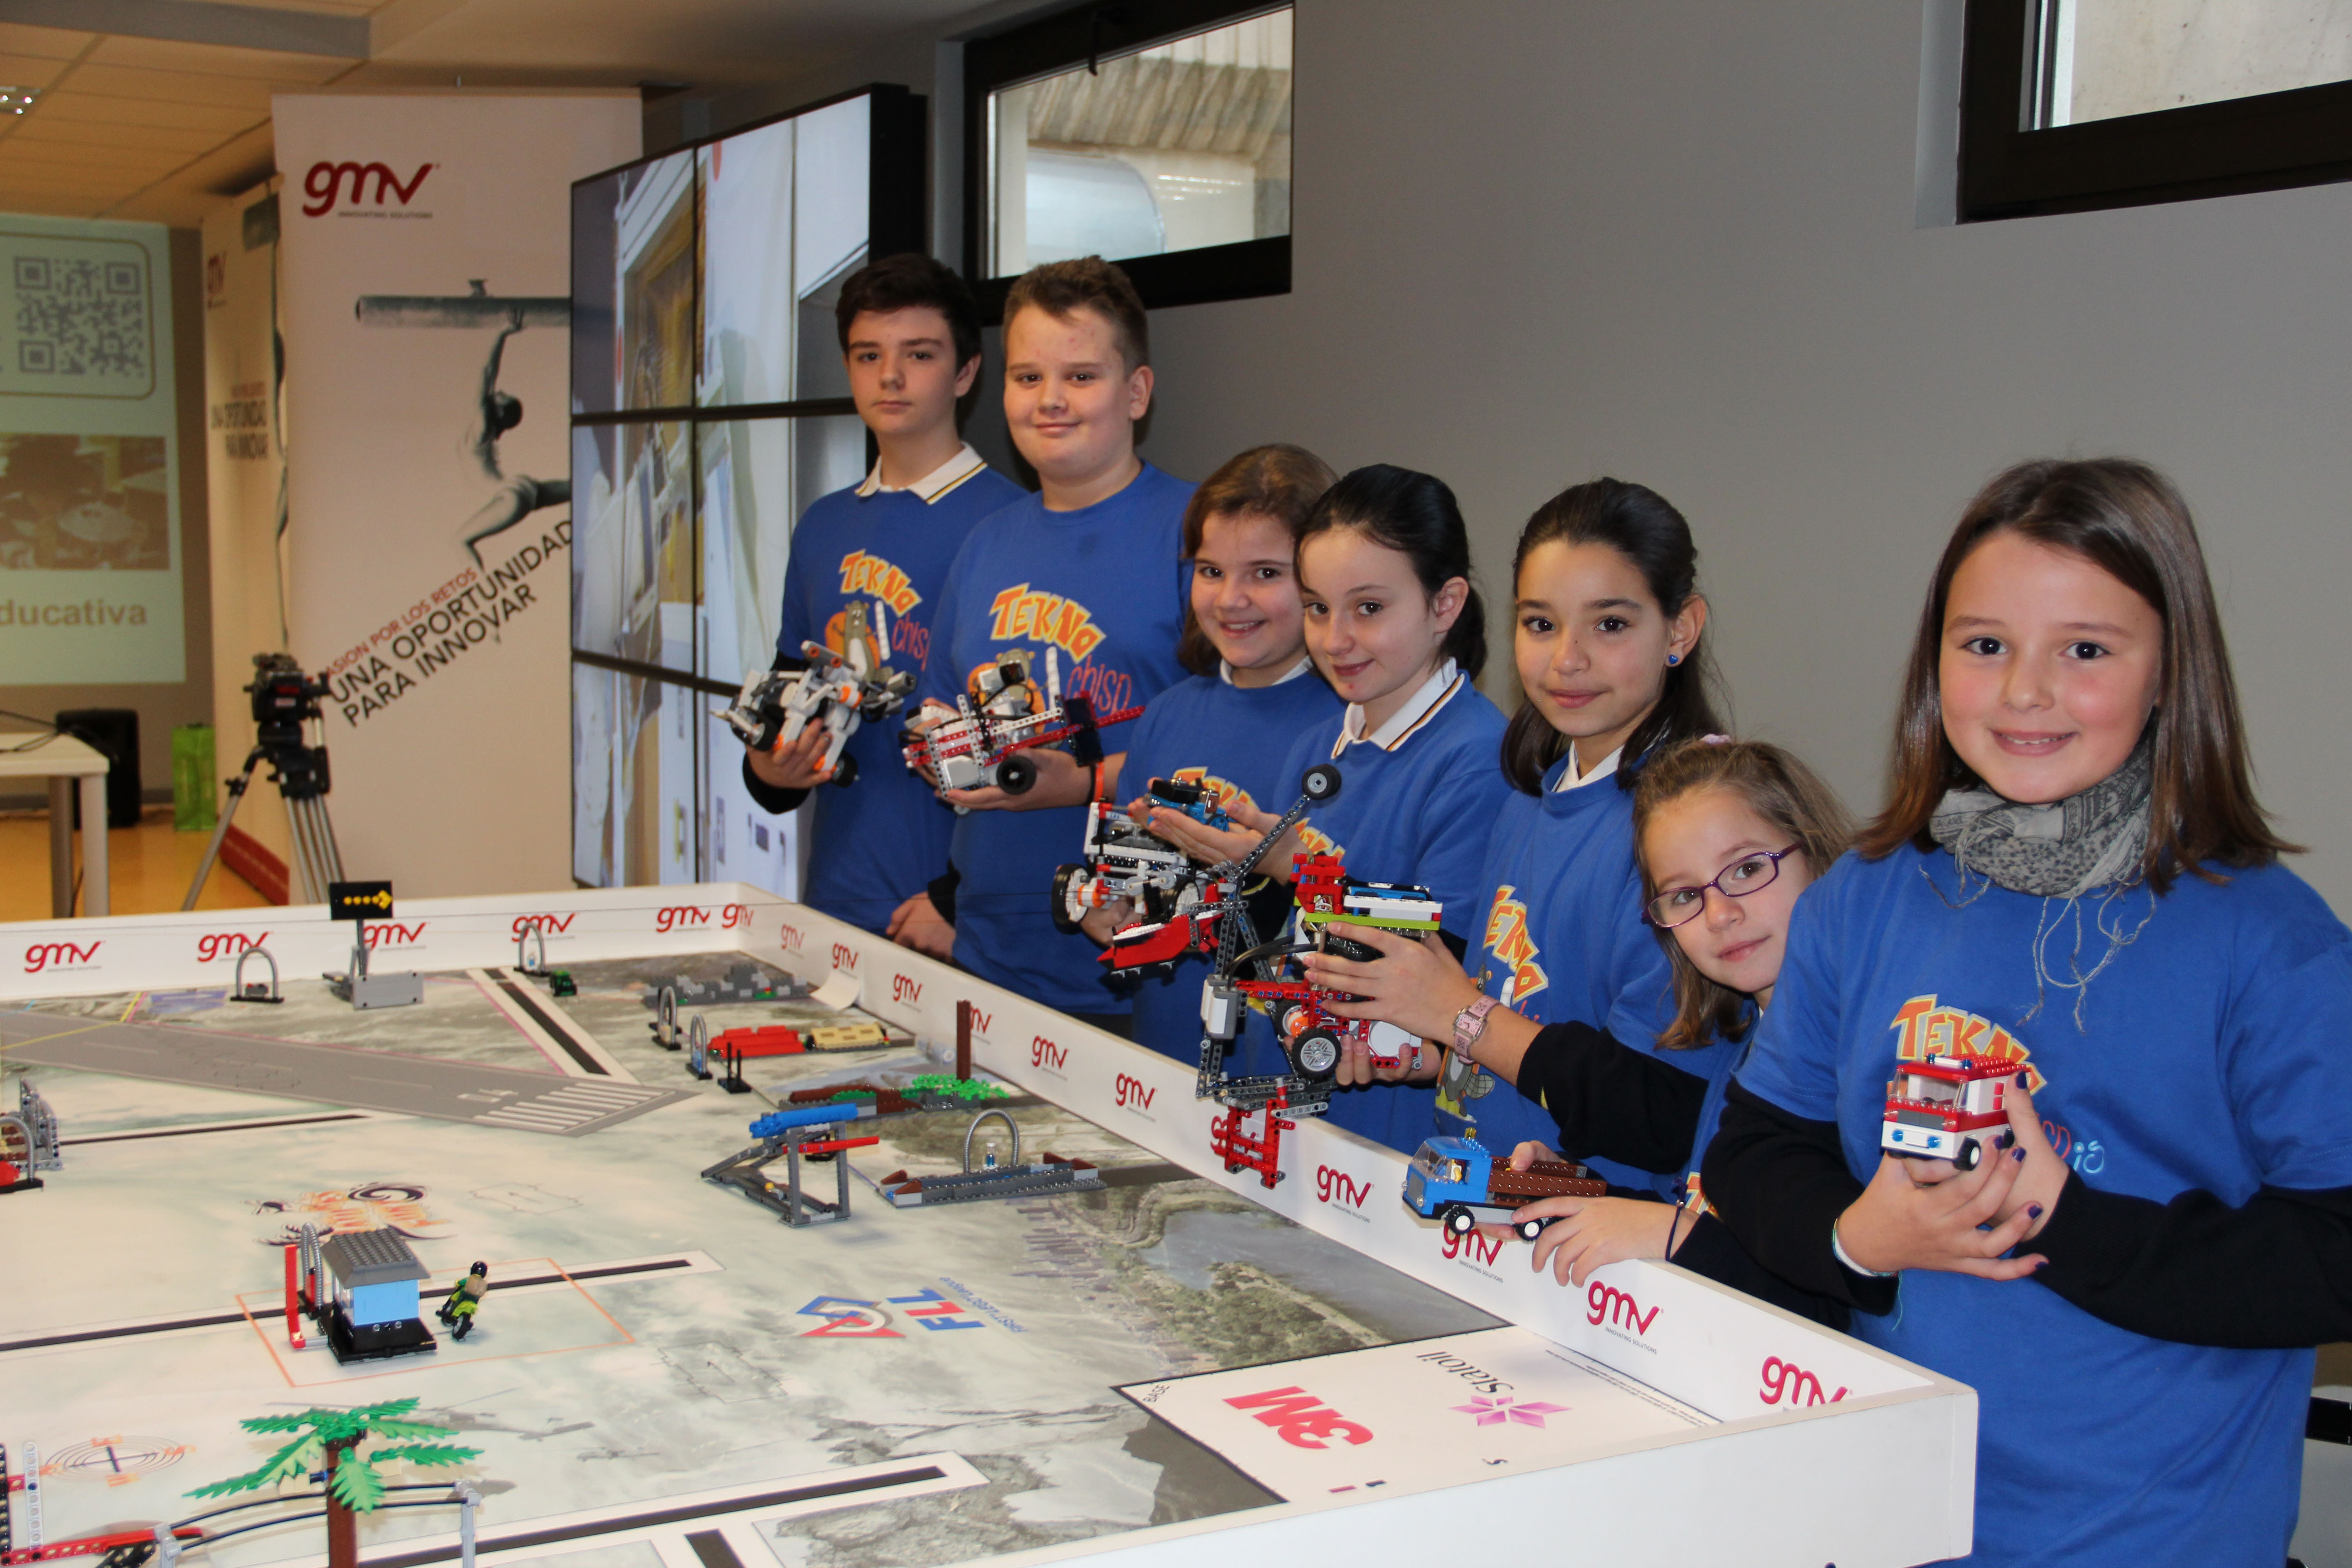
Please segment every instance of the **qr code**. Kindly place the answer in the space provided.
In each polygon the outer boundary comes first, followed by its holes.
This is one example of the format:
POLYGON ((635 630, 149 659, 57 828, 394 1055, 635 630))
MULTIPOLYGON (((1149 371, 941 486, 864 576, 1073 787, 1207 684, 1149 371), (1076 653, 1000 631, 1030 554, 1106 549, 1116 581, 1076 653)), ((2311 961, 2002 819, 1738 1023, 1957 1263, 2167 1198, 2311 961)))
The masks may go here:
POLYGON ((10 260, 16 303, 16 372, 26 374, 64 377, 141 378, 150 374, 151 337, 146 268, 141 261, 16 254, 10 260))

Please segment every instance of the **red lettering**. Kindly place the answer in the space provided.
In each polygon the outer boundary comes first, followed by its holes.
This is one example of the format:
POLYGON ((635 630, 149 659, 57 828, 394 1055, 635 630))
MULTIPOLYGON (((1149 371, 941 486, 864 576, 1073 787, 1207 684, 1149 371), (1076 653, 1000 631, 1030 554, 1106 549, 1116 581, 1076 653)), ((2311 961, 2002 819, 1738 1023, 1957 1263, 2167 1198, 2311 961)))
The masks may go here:
POLYGON ((893 974, 893 1000, 901 1003, 919 1002, 921 984, 909 976, 903 974, 893 974))
POLYGON ((1475 1230, 1466 1235, 1458 1236, 1449 1227, 1440 1227, 1439 1234, 1444 1257, 1491 1265, 1498 1259, 1504 1247, 1500 1238, 1491 1239, 1475 1230))
POLYGON ((1661 1309, 1653 1306, 1645 1315, 1629 1293, 1597 1279, 1591 1283, 1588 1292, 1589 1321, 1596 1326, 1606 1322, 1614 1327, 1631 1327, 1637 1335, 1645 1336, 1648 1328, 1655 1320, 1661 1309))
POLYGON ((835 942, 832 948, 832 963, 835 970, 855 973, 858 955, 855 950, 844 943, 835 942))
POLYGON ((1066 1065, 1066 1049, 1042 1036, 1033 1037, 1032 1051, 1033 1066, 1060 1068, 1066 1065))
POLYGON ((576 918, 577 911, 559 916, 551 913, 527 914, 515 917, 510 923, 510 934, 519 938, 527 931, 536 927, 547 935, 565 932, 576 918))
POLYGON ((785 950, 799 952, 803 950, 806 935, 800 928, 787 924, 780 927, 780 945, 785 950))
POLYGON ((1842 1401, 1849 1391, 1843 1385, 1826 1396, 1816 1374, 1774 1356, 1766 1358, 1761 1369, 1760 1401, 1768 1405, 1780 1404, 1784 1398, 1790 1406, 1816 1405, 1842 1401))
POLYGON ((1130 1075, 1119 1074, 1115 1080, 1116 1103, 1119 1107, 1139 1106, 1149 1110, 1157 1089, 1148 1088, 1139 1079, 1130 1075))
POLYGON ((56 942, 30 945, 25 950, 24 969, 26 973, 38 973, 51 966, 67 967, 89 963, 94 960, 103 939, 83 947, 70 942, 56 942))
POLYGON ((1350 1206, 1360 1207, 1372 1190, 1370 1181, 1360 1182, 1327 1165, 1318 1165, 1316 1177, 1318 1198, 1323 1203, 1343 1202, 1350 1206))
POLYGON ((1324 1439, 1336 1437, 1356 1447, 1370 1441, 1374 1434, 1367 1427, 1347 1420, 1322 1405, 1317 1397, 1294 1385, 1227 1399, 1225 1403, 1234 1408, 1252 1411, 1258 1421, 1276 1430, 1285 1441, 1297 1447, 1319 1451, 1328 1447, 1324 1439))
POLYGON ((375 178, 374 205, 383 206, 388 194, 397 195, 401 205, 408 205, 435 165, 429 163, 420 165, 407 182, 401 181, 389 166, 378 161, 363 164, 355 162, 333 163, 320 160, 305 172, 303 189, 310 201, 301 209, 307 216, 323 216, 337 205, 348 175, 351 204, 362 202, 370 175, 375 178))
POLYGON ((264 931, 255 935, 235 932, 211 933, 199 937, 196 944, 200 963, 209 963, 220 958, 232 956, 266 942, 270 933, 264 931))

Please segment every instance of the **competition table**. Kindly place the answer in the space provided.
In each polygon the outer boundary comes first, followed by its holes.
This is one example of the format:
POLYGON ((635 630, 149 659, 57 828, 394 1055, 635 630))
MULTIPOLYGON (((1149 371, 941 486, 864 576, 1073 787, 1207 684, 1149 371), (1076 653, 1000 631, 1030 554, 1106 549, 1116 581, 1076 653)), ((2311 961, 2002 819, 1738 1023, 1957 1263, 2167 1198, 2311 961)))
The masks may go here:
POLYGON ((72 783, 79 778, 83 821, 95 826, 83 834, 83 887, 87 914, 102 918, 110 912, 108 858, 106 778, 110 764, 106 756, 79 739, 63 733, 41 742, 37 731, 0 731, 0 778, 45 777, 49 781, 52 910, 57 917, 68 918, 74 913, 72 783))
MULTIPOLYGON (((0 1062, 29 1075, 58 1110, 66 1159, 44 1190, 0 1196, 0 1245, 17 1289, 0 1294, 0 1444, 40 1447, 49 1539, 185 1517, 184 1490, 252 1467, 276 1442, 236 1434, 235 1418, 411 1396, 474 1448, 484 1566, 576 1557, 566 1568, 741 1568, 1093 1559, 1133 1565, 1442 1562, 1470 1550, 1615 1563, 1913 1564, 1969 1550, 1977 1407, 1971 1389, 1660 1263, 1621 1262, 1572 1292, 1528 1271, 1525 1244, 1450 1237, 1400 1202, 1403 1158, 1310 1119, 1286 1138, 1280 1184, 1222 1168, 1192 1069, 757 889, 724 885, 399 902, 373 964, 425 974, 423 1005, 353 1014, 297 977, 279 1008, 223 1000, 237 954, 259 942, 290 978, 344 966, 351 931, 311 907, 0 926, 0 1062), (970 1002, 975 1069, 1011 1090, 1024 1142, 1102 1166, 1104 1192, 936 1209, 891 1207, 871 1179, 939 1153, 964 1131, 856 1124, 886 1143, 844 1154, 861 1179, 845 1222, 799 1229, 697 1173, 740 1147, 762 1095, 726 1096, 650 1047, 635 987, 654 973, 748 958, 800 977, 929 1047, 932 1072, 970 1002), (430 1269, 427 1306, 478 1256, 493 1261, 476 1332, 427 1356, 345 1366, 287 1342, 274 1240, 299 1215, 357 1215, 404 1228, 430 1269), (513 973, 517 932, 536 925, 581 990, 560 1005, 513 973)), ((429 1510, 362 1521, 362 1563, 401 1568, 455 1561, 453 1521, 429 1510)), ((206 1568, 318 1563, 314 1523, 206 1547, 206 1568)), ((793 1059, 751 1079, 769 1095, 868 1070, 857 1059, 793 1059)))

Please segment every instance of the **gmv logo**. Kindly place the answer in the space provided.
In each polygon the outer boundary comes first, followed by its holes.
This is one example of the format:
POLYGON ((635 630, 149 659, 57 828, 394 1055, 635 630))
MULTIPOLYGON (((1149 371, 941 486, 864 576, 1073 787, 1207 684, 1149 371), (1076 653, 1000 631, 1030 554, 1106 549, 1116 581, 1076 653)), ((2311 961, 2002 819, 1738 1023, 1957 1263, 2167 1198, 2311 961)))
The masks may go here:
POLYGON ((901 1003, 919 1003, 922 984, 911 977, 901 973, 893 973, 893 1000, 901 1003))
POLYGON ((1457 1258, 1491 1266, 1497 1261, 1504 1244, 1501 1238, 1490 1238, 1475 1230, 1466 1235, 1458 1236, 1449 1227, 1440 1227, 1439 1233, 1444 1254, 1447 1258, 1457 1258))
POLYGON ((383 921, 367 922, 363 929, 365 945, 371 952, 378 948, 414 945, 421 941, 428 922, 420 921, 412 926, 383 921))
POLYGON ((265 943, 269 933, 265 931, 250 936, 241 932, 211 933, 197 938, 197 948, 200 963, 210 963, 223 957, 232 956, 265 943))
POLYGON ((1059 1070, 1066 1066, 1066 1049, 1042 1036, 1033 1037, 1032 1051, 1033 1066, 1059 1070))
POLYGON ((1139 1079, 1128 1074, 1119 1074, 1115 1080, 1116 1103, 1120 1108, 1138 1106, 1149 1110, 1157 1089, 1148 1088, 1139 1079))
POLYGON ((720 914, 721 929, 734 929, 740 927, 748 927, 751 921, 751 910, 749 905, 730 904, 721 908, 720 914))
POLYGON ((1780 1404, 1785 1398, 1790 1406, 1815 1405, 1841 1401, 1849 1391, 1842 1385, 1834 1393, 1825 1395, 1820 1380, 1815 1374, 1775 1356, 1766 1358, 1761 1369, 1760 1400, 1769 1405, 1780 1404))
POLYGON ((510 934, 519 938, 527 931, 536 928, 548 936, 565 932, 576 918, 576 912, 560 915, 550 913, 519 915, 510 923, 510 934))
POLYGON ((335 163, 321 161, 314 163, 304 175, 304 193, 311 200, 301 208, 306 216, 321 216, 337 205, 348 177, 351 204, 357 205, 362 200, 371 176, 374 177, 374 205, 383 206, 388 195, 397 195, 401 206, 407 207, 435 165, 429 163, 421 164, 406 183, 402 183, 390 167, 377 161, 363 164, 355 162, 335 163))
POLYGON ((1319 1451, 1328 1447, 1325 1439, 1337 1438, 1357 1447, 1372 1440, 1373 1433, 1365 1426, 1345 1419, 1297 1386, 1288 1386, 1225 1400, 1230 1406, 1255 1413, 1255 1418, 1276 1430, 1284 1441, 1297 1447, 1319 1451))
POLYGON ((658 909, 656 915, 656 929, 658 932, 667 933, 683 927, 707 925, 712 921, 713 910, 689 906, 674 906, 658 909))
POLYGON ((85 947, 70 942, 56 942, 29 945, 25 951, 24 970, 26 973, 38 973, 50 967, 65 968, 86 964, 93 962, 102 942, 102 939, 85 947))
POLYGON ((1654 1307, 1644 1315, 1633 1297, 1621 1289, 1595 1279, 1588 1291, 1588 1321, 1592 1324, 1633 1329, 1636 1335, 1645 1336, 1648 1328, 1655 1320, 1661 1309, 1654 1307))
POLYGON ((1316 1187, 1319 1200, 1325 1204, 1342 1203, 1349 1206, 1360 1207, 1372 1190, 1370 1181, 1360 1182, 1327 1165, 1318 1165, 1316 1175, 1316 1187))
POLYGON ((780 926, 780 944, 783 949, 793 952, 803 951, 806 934, 799 928, 787 924, 780 926))
POLYGON ((858 953, 845 943, 836 942, 832 945, 831 959, 833 966, 835 970, 854 973, 856 967, 858 953))

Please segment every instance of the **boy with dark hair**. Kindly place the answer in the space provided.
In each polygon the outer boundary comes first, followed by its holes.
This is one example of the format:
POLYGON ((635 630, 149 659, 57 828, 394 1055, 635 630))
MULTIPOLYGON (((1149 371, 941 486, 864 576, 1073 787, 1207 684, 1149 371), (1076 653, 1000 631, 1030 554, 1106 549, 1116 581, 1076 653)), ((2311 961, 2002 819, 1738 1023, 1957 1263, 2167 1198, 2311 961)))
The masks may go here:
MULTIPOLYGON (((866 628, 887 622, 887 647, 869 647, 875 661, 911 671, 921 668, 950 563, 978 520, 1022 497, 1019 487, 992 470, 958 433, 957 406, 980 373, 981 340, 976 306, 962 279, 929 256, 908 253, 873 261, 845 281, 835 314, 856 410, 875 437, 879 458, 865 481, 811 503, 793 533, 785 582, 776 668, 799 668, 803 641, 844 651, 848 605, 863 605, 866 628)), ((862 725, 842 755, 856 762, 854 784, 817 790, 803 901, 824 912, 878 932, 909 895, 920 893, 946 857, 954 816, 904 767, 894 721, 862 725)), ((819 770, 830 737, 823 724, 811 724, 794 742, 745 754, 743 781, 757 804, 779 815, 795 809, 829 774, 819 770)))
MULTIPOLYGON (((1049 647, 1058 660, 1063 694, 1087 696, 1098 714, 1139 705, 1186 675, 1176 656, 1187 595, 1181 521, 1192 488, 1138 458, 1134 430, 1154 392, 1144 308, 1121 269, 1093 257, 1036 267, 1016 282, 1006 302, 1004 408, 1013 439, 1043 487, 974 529, 952 568, 920 689, 926 722, 937 722, 1006 651, 1023 650, 1041 688, 1049 647)), ((1037 782, 1017 797, 993 788, 947 792, 946 798, 970 812, 956 823, 950 875, 898 910, 889 933, 902 943, 934 952, 950 937, 954 959, 977 974, 1039 1002, 1124 1033, 1129 1003, 1105 987, 1094 943, 1055 929, 1049 891, 1055 868, 1077 851, 1088 799, 1114 799, 1128 725, 1103 731, 1104 763, 1086 768, 1062 751, 1035 751, 1037 782)))

